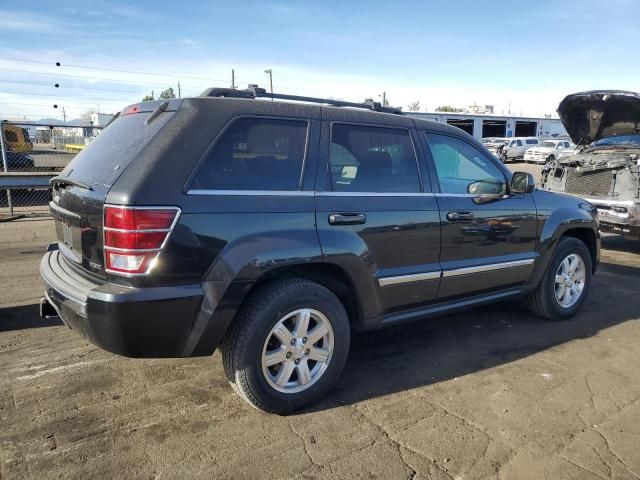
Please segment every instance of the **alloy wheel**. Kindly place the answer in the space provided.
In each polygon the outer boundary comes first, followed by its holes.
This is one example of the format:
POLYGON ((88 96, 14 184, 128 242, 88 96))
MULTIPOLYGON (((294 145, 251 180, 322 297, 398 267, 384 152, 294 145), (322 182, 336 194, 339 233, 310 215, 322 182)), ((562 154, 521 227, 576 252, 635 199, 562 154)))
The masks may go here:
POLYGON ((269 333, 264 344, 261 359, 263 374, 269 385, 276 390, 285 393, 296 393, 306 390, 319 380, 325 372, 331 360, 334 344, 334 338, 333 329, 327 317, 315 309, 303 308, 289 313, 280 319, 274 326, 269 333))
POLYGON ((560 264, 555 275, 555 299, 562 308, 571 308, 578 302, 581 297, 585 285, 586 273, 586 269, 584 261, 579 254, 572 253, 565 258, 560 264))

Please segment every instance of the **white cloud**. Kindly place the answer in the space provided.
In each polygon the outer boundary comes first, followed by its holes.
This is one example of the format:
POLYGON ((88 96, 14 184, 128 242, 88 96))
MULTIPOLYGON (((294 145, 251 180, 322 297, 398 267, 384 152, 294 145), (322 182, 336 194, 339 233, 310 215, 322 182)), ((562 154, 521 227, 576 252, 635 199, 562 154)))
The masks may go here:
POLYGON ((10 10, 4 10, 0 9, 0 31, 13 31, 36 32, 48 32, 52 31, 56 22, 52 17, 36 14, 30 12, 10 10))

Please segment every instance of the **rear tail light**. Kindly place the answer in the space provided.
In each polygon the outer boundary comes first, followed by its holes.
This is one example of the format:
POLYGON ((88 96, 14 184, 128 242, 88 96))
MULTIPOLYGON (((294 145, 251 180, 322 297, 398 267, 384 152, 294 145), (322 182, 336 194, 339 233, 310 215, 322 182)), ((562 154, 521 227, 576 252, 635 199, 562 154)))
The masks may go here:
POLYGON ((154 266, 158 256, 173 228, 181 211, 176 207, 136 207, 104 206, 104 246, 106 271, 126 275, 141 275, 149 273, 154 266))

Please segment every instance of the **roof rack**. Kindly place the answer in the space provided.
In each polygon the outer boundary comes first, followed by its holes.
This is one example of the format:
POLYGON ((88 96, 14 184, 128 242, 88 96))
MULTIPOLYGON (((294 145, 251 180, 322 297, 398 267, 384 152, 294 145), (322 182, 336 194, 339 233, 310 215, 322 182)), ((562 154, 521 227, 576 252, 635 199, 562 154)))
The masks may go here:
POLYGON ((349 107, 366 109, 384 113, 403 114, 400 108, 382 106, 379 102, 370 101, 366 101, 362 103, 350 102, 332 99, 273 93, 270 93, 256 85, 249 85, 247 89, 240 90, 231 88, 210 88, 204 91, 200 96, 203 97, 216 97, 239 98, 251 99, 260 98, 267 98, 305 102, 324 104, 339 107, 349 107))

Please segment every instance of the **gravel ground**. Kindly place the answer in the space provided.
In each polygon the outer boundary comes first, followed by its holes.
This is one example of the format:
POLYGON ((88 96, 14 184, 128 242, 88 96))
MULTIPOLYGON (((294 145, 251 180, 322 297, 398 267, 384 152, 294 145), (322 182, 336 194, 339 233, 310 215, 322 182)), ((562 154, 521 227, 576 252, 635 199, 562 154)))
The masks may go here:
POLYGON ((0 225, 0 479, 29 478, 273 478, 460 479, 483 478, 526 479, 640 478, 640 296, 640 245, 614 236, 605 238, 602 263, 582 312, 571 321, 556 323, 541 321, 512 303, 500 304, 354 337, 350 358, 340 381, 325 401, 308 411, 287 417, 263 414, 242 402, 225 382, 219 353, 210 358, 169 360, 129 360, 96 349, 56 320, 39 320, 36 307, 42 287, 36 270, 45 245, 54 239, 51 220, 29 219, 0 225))

